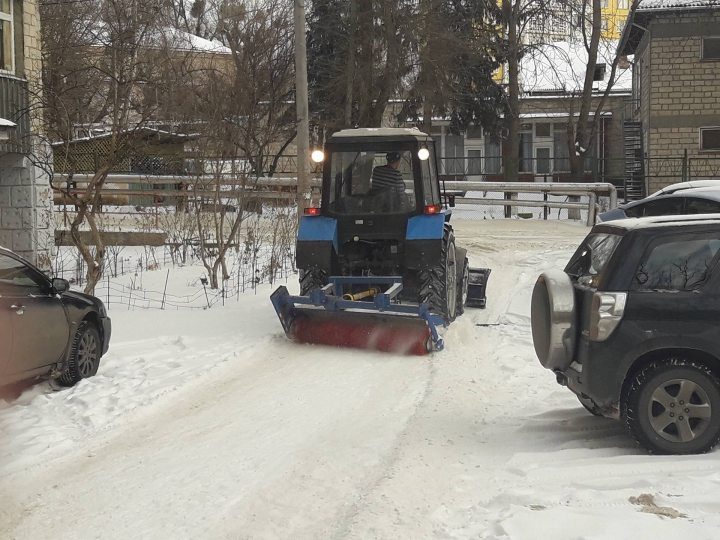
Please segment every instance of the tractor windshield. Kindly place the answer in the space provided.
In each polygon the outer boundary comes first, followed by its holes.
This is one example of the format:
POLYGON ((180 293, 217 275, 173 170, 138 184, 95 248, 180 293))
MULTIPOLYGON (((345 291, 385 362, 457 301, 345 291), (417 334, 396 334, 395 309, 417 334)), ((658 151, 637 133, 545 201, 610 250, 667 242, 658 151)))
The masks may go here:
POLYGON ((333 152, 331 160, 330 208, 333 212, 352 215, 373 214, 389 214, 408 213, 415 209, 415 201, 412 154, 409 150, 401 151, 374 151, 333 152))

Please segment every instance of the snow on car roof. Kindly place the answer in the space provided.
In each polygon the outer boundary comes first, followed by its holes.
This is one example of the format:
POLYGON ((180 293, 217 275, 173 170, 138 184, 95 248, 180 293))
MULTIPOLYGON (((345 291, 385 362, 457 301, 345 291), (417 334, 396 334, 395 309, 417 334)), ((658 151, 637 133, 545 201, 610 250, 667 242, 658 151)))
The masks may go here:
POLYGON ((720 214, 699 214, 697 215, 661 216, 637 218, 631 218, 602 223, 602 226, 614 227, 629 230, 656 227, 664 227, 716 224, 720 225, 720 214))
POLYGON ((665 187, 652 194, 651 196, 657 196, 666 193, 674 193, 688 189, 701 188, 720 188, 720 179, 704 179, 702 180, 695 180, 673 184, 665 187))

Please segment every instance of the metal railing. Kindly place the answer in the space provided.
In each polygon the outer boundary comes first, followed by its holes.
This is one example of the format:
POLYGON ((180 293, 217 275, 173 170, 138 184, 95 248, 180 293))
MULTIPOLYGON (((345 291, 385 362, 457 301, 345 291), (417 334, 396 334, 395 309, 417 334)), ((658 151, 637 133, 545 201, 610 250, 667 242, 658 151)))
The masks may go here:
MULTIPOLYGON (((445 181, 446 190, 459 190, 462 194, 461 198, 456 197, 456 203, 475 205, 490 205, 503 206, 509 209, 521 207, 552 209, 587 210, 587 226, 594 225, 598 208, 598 196, 605 195, 609 200, 609 209, 617 208, 618 199, 616 187, 608 183, 592 183, 588 184, 568 183, 505 182, 445 181), (521 200, 516 196, 521 193, 539 194, 544 197, 539 200, 521 200), (568 197, 569 201, 552 201, 548 199, 548 195, 568 197), (500 193, 504 197, 487 197, 487 193, 500 193), (580 197, 587 197, 587 203, 580 202, 580 197), (478 193, 482 192, 485 196, 479 197, 472 192, 478 193)), ((544 216, 547 220, 547 210, 544 216)))
POLYGON ((30 132, 29 90, 27 81, 15 78, 0 76, 0 117, 11 121, 17 124, 16 128, 12 130, 9 141, 0 143, 0 154, 4 152, 22 152, 23 143, 30 132))

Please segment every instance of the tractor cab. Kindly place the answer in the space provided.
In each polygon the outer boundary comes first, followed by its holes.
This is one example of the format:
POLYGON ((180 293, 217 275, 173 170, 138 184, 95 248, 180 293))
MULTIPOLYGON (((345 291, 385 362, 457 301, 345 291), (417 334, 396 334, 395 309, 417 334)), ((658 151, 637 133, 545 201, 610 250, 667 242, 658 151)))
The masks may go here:
POLYGON ((339 219, 363 216, 376 217, 384 216, 397 223, 406 222, 409 217, 424 213, 440 213, 441 203, 434 143, 431 137, 415 129, 378 128, 343 130, 333 135, 326 143, 324 160, 322 210, 324 215, 333 216, 339 219))

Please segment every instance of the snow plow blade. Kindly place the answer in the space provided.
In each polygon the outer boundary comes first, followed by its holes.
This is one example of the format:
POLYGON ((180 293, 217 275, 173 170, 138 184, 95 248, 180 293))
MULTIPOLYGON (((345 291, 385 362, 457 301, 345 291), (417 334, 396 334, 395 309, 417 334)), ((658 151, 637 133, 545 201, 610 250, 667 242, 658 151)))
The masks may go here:
POLYGON ((468 293, 466 303, 467 306, 471 307, 475 307, 483 309, 486 307, 486 295, 487 283, 492 269, 477 269, 470 268, 469 270, 468 293))
POLYGON ((296 342, 363 349, 410 355, 423 355, 435 350, 443 350, 443 340, 437 335, 436 324, 442 324, 442 319, 430 313, 425 305, 398 305, 392 301, 402 289, 402 279, 393 277, 331 277, 325 287, 311 291, 308 296, 291 296, 284 286, 279 287, 270 297, 287 336, 296 342), (370 298, 366 301, 355 300, 349 295, 343 295, 343 286, 367 285, 373 294, 356 293, 353 297, 370 298), (384 292, 380 292, 380 286, 389 286, 384 292))

